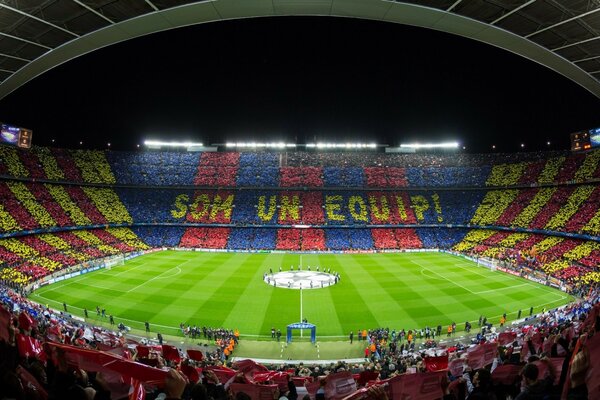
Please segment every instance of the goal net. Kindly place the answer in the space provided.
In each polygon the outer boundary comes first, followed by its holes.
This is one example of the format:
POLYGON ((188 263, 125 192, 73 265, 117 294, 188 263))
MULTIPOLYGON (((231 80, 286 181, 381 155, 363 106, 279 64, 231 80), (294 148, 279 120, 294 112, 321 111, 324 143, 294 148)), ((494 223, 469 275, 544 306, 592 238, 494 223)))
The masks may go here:
POLYGON ((109 257, 104 261, 105 267, 105 269, 110 270, 115 266, 119 266, 124 265, 124 256, 122 255, 115 255, 110 257, 109 257))

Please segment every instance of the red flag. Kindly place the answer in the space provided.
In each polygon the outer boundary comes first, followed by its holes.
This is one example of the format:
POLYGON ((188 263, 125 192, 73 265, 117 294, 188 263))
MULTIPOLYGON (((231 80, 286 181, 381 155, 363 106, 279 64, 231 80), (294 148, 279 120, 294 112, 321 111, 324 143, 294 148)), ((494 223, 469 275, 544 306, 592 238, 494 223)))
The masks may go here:
POLYGON ((539 332, 537 332, 532 336, 531 341, 536 351, 537 353, 542 345, 542 339, 543 341, 542 334, 539 332))
POLYGON ((520 353, 520 361, 525 362, 526 362, 530 355, 531 355, 528 344, 525 342, 523 342, 522 347, 520 353))
POLYGON ((505 346, 514 342, 516 338, 516 333, 514 332, 503 332, 498 335, 498 342, 501 346, 505 346))
POLYGON ((195 384, 196 383, 200 380, 200 373, 197 368, 194 367, 189 365, 181 365, 181 368, 180 366, 181 371, 190 381, 191 382, 195 384))
POLYGON ((248 382, 254 382, 254 378, 253 378, 255 374, 260 373, 269 372, 269 370, 264 366, 255 362, 255 361, 248 359, 244 360, 241 360, 234 363, 234 366, 238 368, 238 371, 243 373, 244 376, 248 382))
POLYGON ((320 383, 318 379, 314 381, 306 381, 304 385, 308 394, 309 394, 312 399, 314 399, 316 394, 316 393, 320 387, 320 383))
POLYGON ((145 395, 145 390, 141 381, 132 379, 131 385, 131 389, 129 395, 129 400, 145 400, 146 396, 145 395))
POLYGON ((359 375, 358 379, 356 380, 358 385, 360 386, 364 386, 370 381, 376 381, 379 376, 379 372, 373 371, 362 371, 359 375))
POLYGON ((294 376, 292 379, 296 387, 300 387, 304 386, 306 382, 312 382, 313 380, 312 376, 304 377, 299 377, 294 376))
POLYGON ((552 347, 553 346, 556 335, 550 335, 543 343, 542 347, 542 351, 548 355, 550 355, 552 347))
POLYGON ((20 334, 16 334, 16 338, 18 350, 20 355, 25 358, 30 357, 34 357, 38 358, 43 361, 47 360, 46 359, 46 355, 44 351, 40 342, 32 337, 20 334))
POLYGON ((137 354, 137 358, 147 358, 149 357, 150 349, 149 347, 141 345, 137 345, 136 348, 137 354))
POLYGON ((554 370, 554 385, 558 384, 560 380, 560 377, 564 360, 564 358, 550 358, 545 361, 537 361, 533 363, 538 367, 538 379, 544 379, 549 373, 549 368, 546 362, 551 363, 554 370))
POLYGON ((18 318, 20 328, 26 331, 35 326, 34 322, 30 315, 26 312, 24 311, 22 312, 21 312, 18 318))
POLYGON ((8 328, 11 322, 12 316, 10 312, 4 308, 5 307, 0 306, 0 340, 4 340, 4 341, 8 342, 9 338, 9 332, 8 328))
POLYGON ((482 368, 485 365, 483 360, 484 358, 484 351, 483 346, 479 345, 468 349, 467 352, 468 356, 467 361, 468 366, 474 370, 482 368))
POLYGON ((496 343, 491 342, 487 342, 483 344, 484 350, 484 365, 488 365, 492 363, 497 356, 498 354, 498 344, 496 343))
POLYGON ((593 331, 596 320, 597 318, 600 314, 600 303, 598 303, 590 310, 586 319, 582 325, 580 327, 579 333, 580 331, 580 333, 590 329, 590 327, 593 331))
POLYGON ((497 354, 497 343, 487 342, 480 345, 474 347, 467 350, 468 356, 467 364, 474 370, 482 368, 487 365, 492 363, 497 354))
POLYGON ((196 350, 188 349, 187 352, 188 356, 191 360, 198 361, 202 361, 204 357, 202 351, 198 350, 196 350))
POLYGON ((38 394, 41 400, 45 400, 49 397, 47 393, 43 386, 39 383, 35 377, 26 370, 19 365, 16 370, 16 374, 17 374, 22 384, 26 391, 31 389, 38 394))
POLYGON ((465 360, 463 359, 457 358, 459 359, 455 359, 450 362, 448 368, 453 377, 458 377, 462 376, 464 368, 465 360))
POLYGON ((287 390, 287 382, 288 372, 270 371, 269 372, 255 373, 253 376, 253 382, 258 383, 262 383, 266 382, 271 381, 279 386, 280 390, 287 390))
POLYGON ((589 356, 589 366, 586 378, 586 382, 590 399, 595 399, 600 398, 600 333, 596 332, 593 337, 586 340, 584 351, 587 351, 589 356))
POLYGON ((523 367, 522 365, 508 364, 500 365, 492 372, 492 377, 493 381, 499 383, 507 385, 512 385, 519 376, 520 371, 523 367))
POLYGON ((434 357, 425 357, 424 360, 426 370, 430 372, 444 370, 448 369, 448 354, 440 356, 434 357))
POLYGON ((365 399, 367 398, 367 394, 368 388, 364 387, 360 389, 359 389, 353 393, 343 398, 343 400, 358 400, 365 399))
POLYGON ((162 351, 163 357, 167 360, 174 361, 172 362, 178 363, 182 360, 181 359, 179 352, 177 348, 173 346, 163 344, 162 347, 162 351))
POLYGON ((357 389, 356 382, 349 371, 340 372, 328 375, 325 388, 325 397, 330 400, 342 399, 350 394, 354 393, 357 389))
POLYGON ((235 396, 239 392, 243 392, 249 395, 252 400, 267 400, 273 399, 275 394, 278 389, 278 385, 262 385, 250 384, 232 383, 229 387, 235 396))
POLYGON ((237 372, 236 371, 226 367, 220 366, 222 367, 208 366, 207 369, 210 370, 215 373, 215 374, 219 380, 220 383, 224 384, 228 382, 231 378, 235 376, 237 372))
POLYGON ((130 350, 124 347, 118 346, 108 349, 107 352, 119 355, 129 360, 132 359, 130 350))
POLYGON ((162 385, 167 375, 167 371, 155 368, 136 362, 129 360, 114 354, 56 343, 47 343, 52 347, 59 348, 63 350, 68 363, 83 369, 94 372, 113 373, 129 378, 133 378, 152 385, 162 385))
POLYGON ((404 374, 393 378, 388 382, 390 390, 390 399, 430 400, 437 400, 443 397, 443 393, 441 387, 441 382, 446 374, 445 370, 432 372, 409 374, 404 374))
POLYGON ((252 374, 256 372, 268 372, 269 370, 265 366, 261 365, 250 359, 245 360, 241 360, 234 363, 234 367, 236 367, 240 373, 241 371, 245 376, 248 372, 252 374))

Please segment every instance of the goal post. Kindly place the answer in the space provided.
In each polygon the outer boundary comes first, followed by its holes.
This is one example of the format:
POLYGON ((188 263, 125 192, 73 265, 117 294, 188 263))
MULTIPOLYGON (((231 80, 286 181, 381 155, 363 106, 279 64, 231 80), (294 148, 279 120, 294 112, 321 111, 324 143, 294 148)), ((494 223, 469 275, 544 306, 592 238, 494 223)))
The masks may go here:
POLYGON ((124 265, 124 257, 122 254, 118 254, 107 258, 104 261, 104 266, 106 270, 110 270, 115 266, 120 266, 124 265))

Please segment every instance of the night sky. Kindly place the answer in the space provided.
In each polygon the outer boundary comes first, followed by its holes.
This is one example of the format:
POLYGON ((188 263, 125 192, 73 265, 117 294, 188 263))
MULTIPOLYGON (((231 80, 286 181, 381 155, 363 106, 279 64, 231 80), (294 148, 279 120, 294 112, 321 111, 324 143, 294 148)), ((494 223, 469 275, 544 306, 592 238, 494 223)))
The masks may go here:
POLYGON ((310 142, 319 141, 370 141, 392 145, 412 141, 457 140, 471 152, 505 151, 520 151, 520 143, 526 143, 525 150, 568 149, 570 132, 600 126, 600 101, 575 83, 537 64, 505 51, 461 37, 419 28, 363 20, 307 17, 253 19, 206 24, 155 34, 102 49, 60 66, 35 79, 0 101, 0 121, 33 129, 34 144, 65 147, 106 148, 109 141, 112 149, 133 149, 146 138, 201 141, 206 144, 238 140, 310 142))

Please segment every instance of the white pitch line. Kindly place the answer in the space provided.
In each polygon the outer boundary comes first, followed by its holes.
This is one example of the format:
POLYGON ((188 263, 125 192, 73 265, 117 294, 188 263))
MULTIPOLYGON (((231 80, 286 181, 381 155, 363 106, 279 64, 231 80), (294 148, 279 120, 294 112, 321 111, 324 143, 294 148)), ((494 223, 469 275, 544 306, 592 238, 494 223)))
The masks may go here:
MULTIPOLYGON (((132 268, 126 268, 122 271, 118 272, 119 273, 112 275, 113 274, 109 274, 114 277, 117 277, 121 275, 134 270, 140 267, 147 265, 147 263, 141 263, 141 264, 132 268)), ((100 273, 108 273, 110 272, 105 269, 100 273)))
POLYGON ((165 279, 174 277, 178 275, 182 272, 180 267, 179 266, 175 268, 178 269, 178 272, 172 275, 167 276, 158 278, 158 277, 155 279, 165 279))
POLYGON ((138 288, 143 286, 156 279, 157 279, 166 273, 174 269, 178 268, 182 265, 188 262, 194 261, 196 260, 191 259, 189 260, 183 261, 183 262, 173 267, 154 277, 127 291, 124 293, 129 293, 137 289, 138 288))
POLYGON ((463 269, 489 279, 492 276, 496 276, 493 271, 485 269, 483 269, 491 273, 489 274, 484 274, 478 271, 477 269, 481 269, 483 268, 478 266, 476 267, 472 265, 474 264, 469 264, 469 266, 463 266, 456 264, 453 266, 463 269))
POLYGON ((527 286, 532 286, 528 283, 524 283, 518 285, 510 286, 502 288, 486 290, 482 291, 474 292, 476 294, 482 294, 486 293, 495 292, 502 290, 509 289, 513 289, 518 287, 527 286))
POLYGON ((458 286, 469 292, 473 294, 477 294, 476 293, 457 282, 453 281, 438 273, 424 266, 420 263, 414 260, 411 260, 411 262, 416 264, 422 268, 427 270, 428 271, 437 275, 454 285, 458 286))

